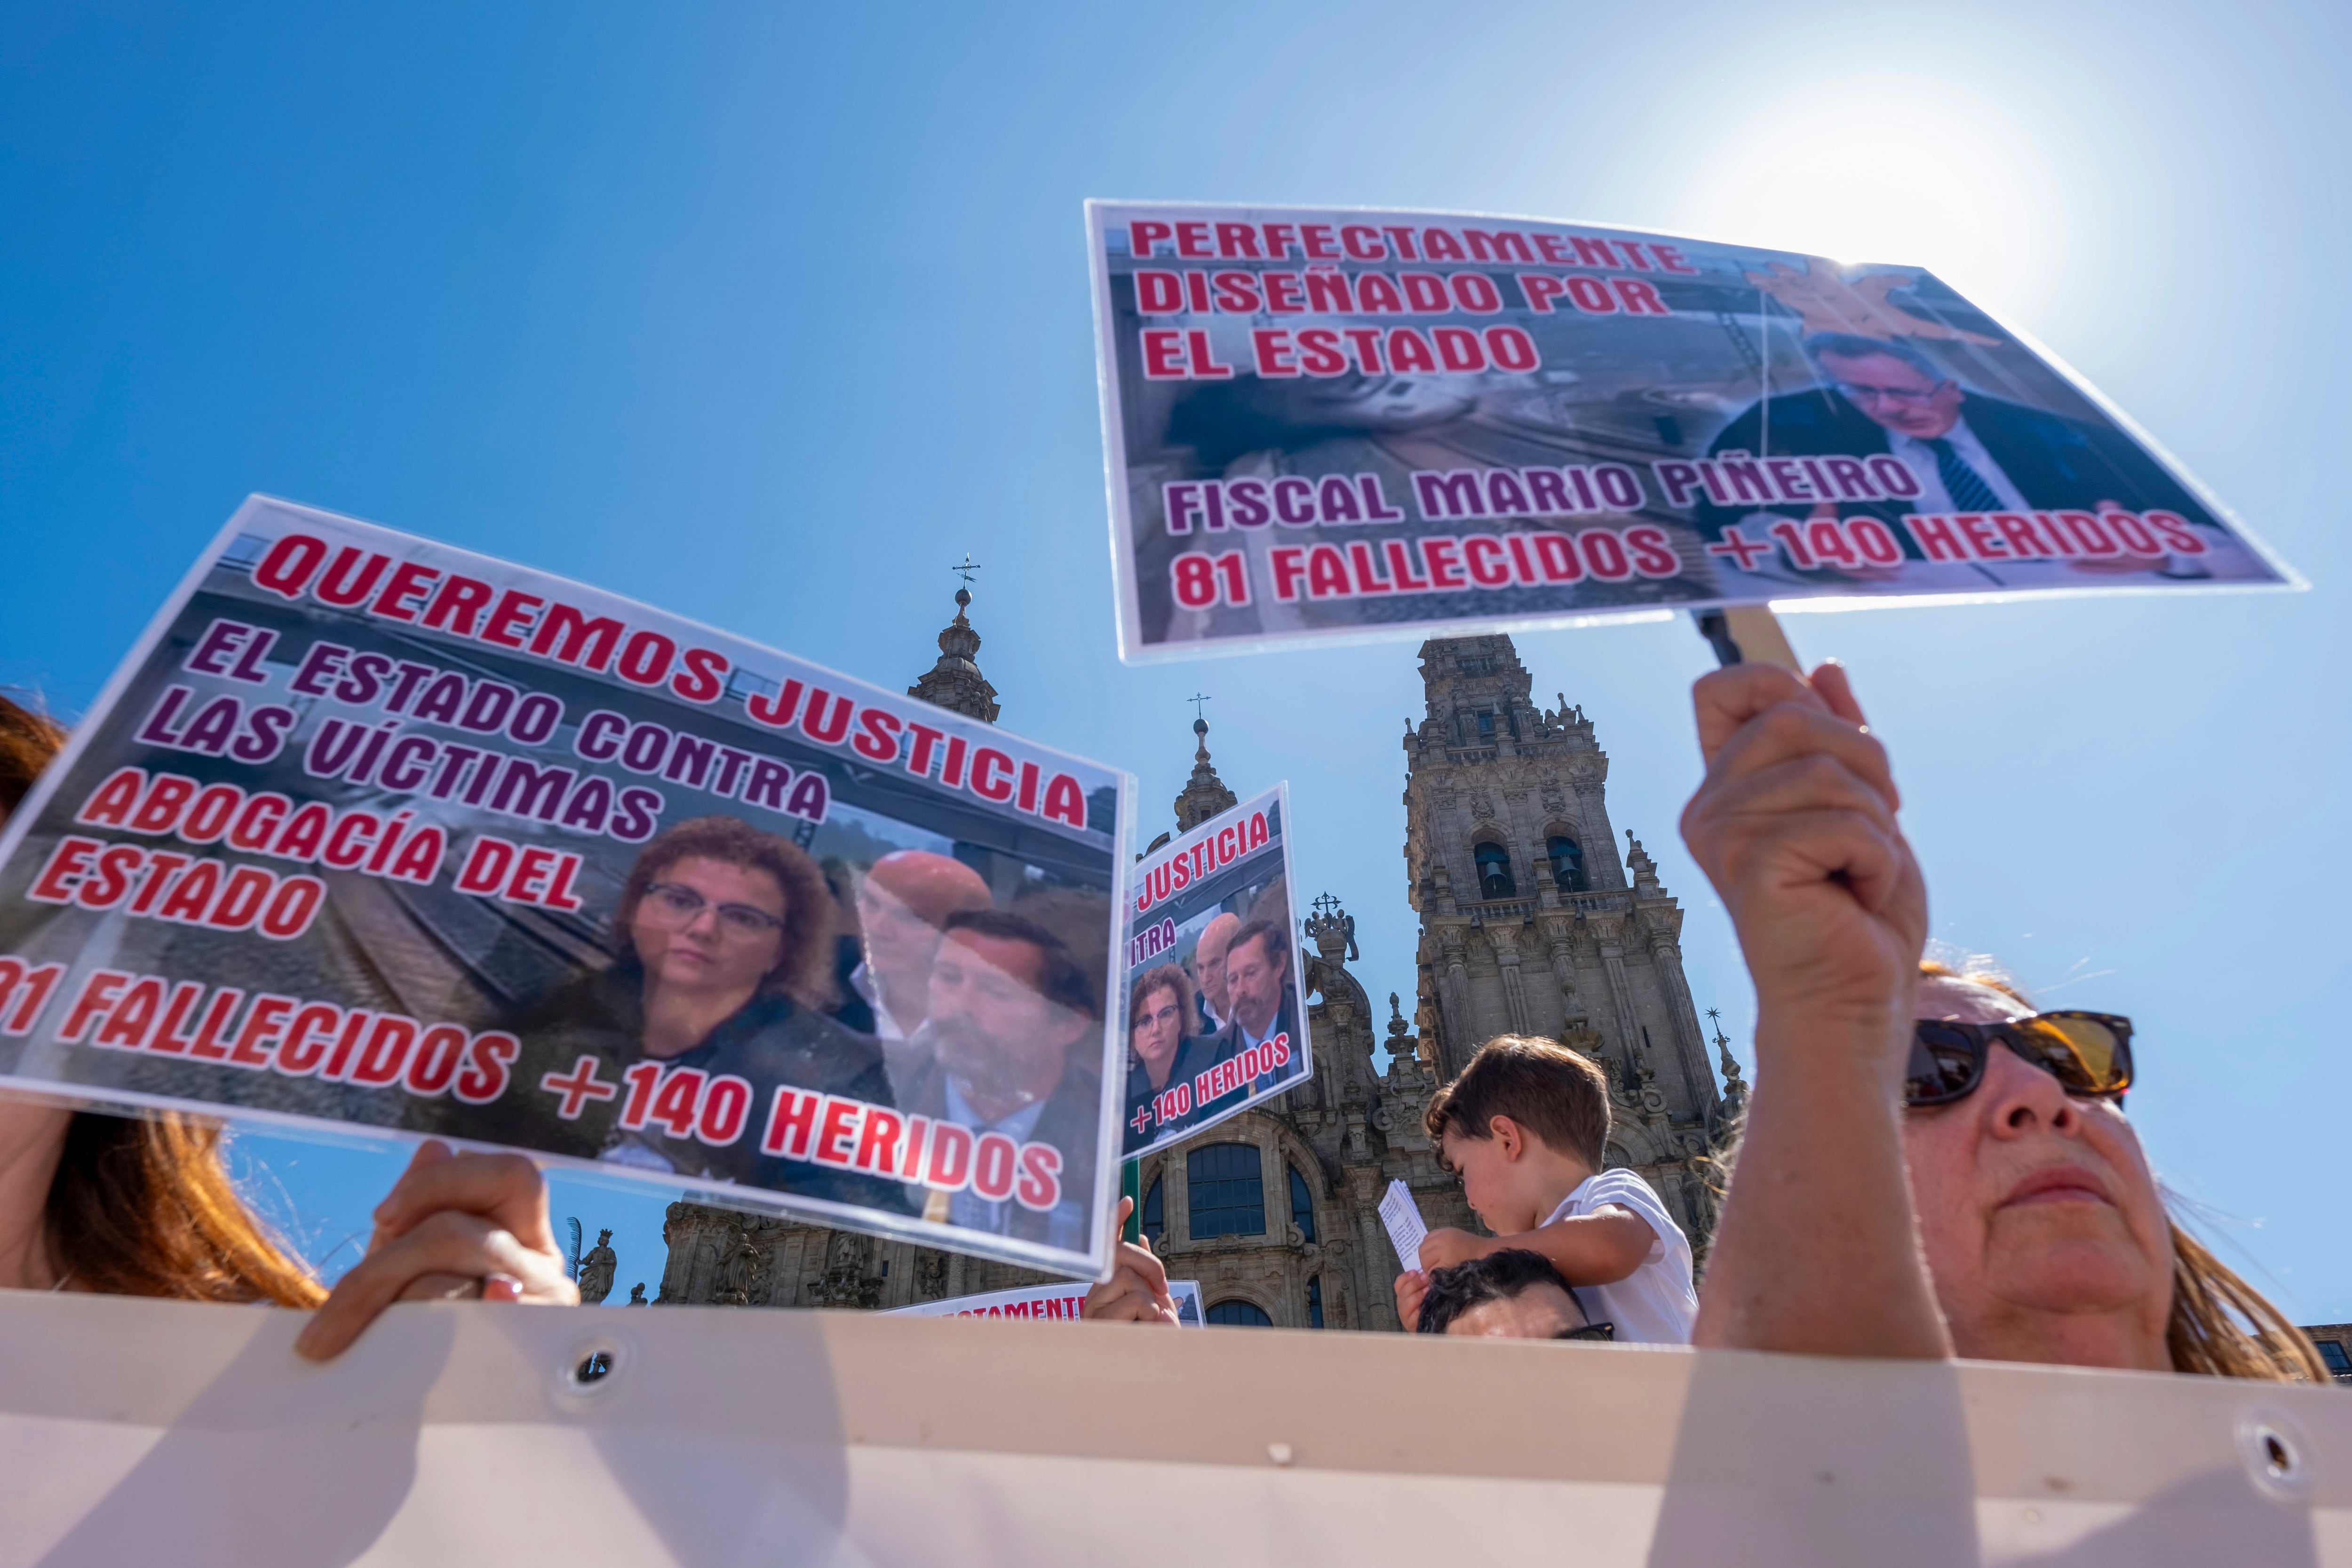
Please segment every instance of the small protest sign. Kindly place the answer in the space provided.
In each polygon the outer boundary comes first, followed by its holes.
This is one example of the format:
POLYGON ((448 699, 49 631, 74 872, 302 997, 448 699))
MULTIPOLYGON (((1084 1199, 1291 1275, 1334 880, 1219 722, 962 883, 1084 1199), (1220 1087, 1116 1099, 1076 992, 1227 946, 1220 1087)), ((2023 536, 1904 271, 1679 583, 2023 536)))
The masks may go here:
POLYGON ((136 1105, 214 1110, 495 1143, 849 1226, 1077 1274, 1100 1270, 1124 1031, 1107 1020, 1126 795, 1124 776, 919 701, 566 581, 335 516, 255 498, 205 552, 0 839, 0 1083, 136 1105))
POLYGON ((1591 621, 1669 607, 1822 598, 1945 597, 2292 584, 2296 581, 2177 465, 2056 359, 1927 272, 1585 225, 1444 213, 1090 202, 1087 207, 1122 657, 1132 660, 1387 632, 1423 636, 1591 621))
POLYGON ((1377 1209, 1400 1260, 1401 1268, 1407 1271, 1419 1270, 1422 1246, 1427 1236, 1427 1228, 1409 1188, 1402 1179, 1392 1179, 1377 1209))
MULTIPOLYGON (((1087 1290, 1083 1286, 1047 1286, 974 1294, 894 1309, 883 1315, 933 1317, 978 1317, 1071 1321, 1081 1321, 1087 1290)), ((1169 1292, 1177 1304, 1179 1326, 1198 1328, 1204 1325, 1197 1280, 1168 1280, 1169 1292)))
POLYGON ((1122 986, 1128 1027, 1122 1153, 1130 1160, 1201 1131, 1308 1079, 1314 1059, 1303 1022, 1304 964, 1292 910, 1286 784, 1215 815, 1143 859, 1130 876, 1122 986))

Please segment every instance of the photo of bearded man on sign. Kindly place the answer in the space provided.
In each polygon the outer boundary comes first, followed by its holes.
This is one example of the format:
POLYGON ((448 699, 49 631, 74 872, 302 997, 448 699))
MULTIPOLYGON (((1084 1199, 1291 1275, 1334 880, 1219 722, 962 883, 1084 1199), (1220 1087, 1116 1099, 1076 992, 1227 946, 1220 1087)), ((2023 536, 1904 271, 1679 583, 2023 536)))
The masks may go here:
POLYGON ((1266 1068, 1247 1080, 1251 1093, 1263 1092, 1299 1071, 1302 1053, 1297 997, 1292 984, 1294 965, 1284 926, 1260 918, 1240 927, 1227 950, 1223 973, 1232 1012, 1227 1024, 1206 1041, 1209 1068, 1241 1059, 1245 1053, 1283 1038, 1290 1049, 1286 1067, 1266 1068))
POLYGON ((927 1018, 915 1038, 929 1048, 929 1060, 908 1085, 902 1110, 970 1131, 983 1143, 993 1133, 1020 1148, 1044 1144, 1059 1163, 1050 1173, 1025 1166, 1011 1194, 991 1200, 979 1181, 953 1193, 914 1185, 908 1194, 927 1220, 1073 1249, 1084 1247, 1102 1095, 1100 1075, 1089 1063, 1102 1029, 1094 983, 1067 943, 1045 926, 1016 912, 983 909, 950 916, 931 968, 927 1018), (1051 1175, 1057 1195, 1043 1206, 1032 1201, 1038 1177, 1051 1175))

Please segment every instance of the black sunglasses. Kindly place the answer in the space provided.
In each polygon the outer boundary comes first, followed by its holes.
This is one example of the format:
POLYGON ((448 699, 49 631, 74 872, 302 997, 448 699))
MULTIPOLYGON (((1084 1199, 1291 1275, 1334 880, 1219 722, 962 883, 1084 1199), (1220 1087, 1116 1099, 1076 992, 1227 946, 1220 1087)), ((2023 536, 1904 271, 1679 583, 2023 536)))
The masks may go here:
POLYGON ((1916 1021, 1905 1087, 1905 1105, 1916 1109, 1952 1103, 1972 1093, 1982 1082, 1989 1053, 1995 1043, 2006 1046, 2021 1060, 2055 1077, 2070 1095, 2118 1099, 2133 1081, 2129 1018, 2100 1013, 2064 1011, 2043 1013, 1999 1024, 1976 1024, 1935 1020, 1916 1021))
POLYGON ((1553 1336, 1557 1341, 1613 1341, 1614 1324, 1610 1321, 1601 1321, 1565 1330, 1553 1336))

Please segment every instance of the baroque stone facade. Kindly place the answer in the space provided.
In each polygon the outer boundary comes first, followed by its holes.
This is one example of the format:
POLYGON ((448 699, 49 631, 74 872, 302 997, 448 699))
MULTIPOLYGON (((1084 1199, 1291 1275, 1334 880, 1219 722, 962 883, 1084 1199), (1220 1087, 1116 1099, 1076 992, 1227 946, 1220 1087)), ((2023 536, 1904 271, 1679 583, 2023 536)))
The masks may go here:
POLYGON ((1719 1089, 1684 974, 1678 941, 1684 915, 1631 831, 1621 858, 1604 798, 1608 763, 1588 718, 1564 701, 1549 712, 1531 700, 1531 679, 1507 635, 1432 640, 1421 649, 1427 713, 1406 735, 1406 858, 1410 900, 1421 918, 1418 1025, 1436 1071, 1450 1079, 1485 1040, 1503 1032, 1553 1037, 1602 1062, 1609 1070, 1616 1118, 1607 1163, 1638 1169, 1702 1250, 1716 1212, 1706 1160, 1738 1105, 1719 1089))
MULTIPOLYGON (((1399 1267, 1376 1210, 1391 1179, 1405 1181, 1429 1225, 1477 1228, 1455 1179, 1440 1170, 1422 1121, 1432 1095, 1485 1038, 1506 1030, 1558 1037, 1608 1064, 1619 1121, 1610 1160, 1642 1171, 1702 1248, 1715 1215, 1701 1162, 1743 1092, 1717 1089, 1680 966, 1680 911, 1635 842, 1620 859, 1602 797, 1608 763, 1580 711, 1539 710, 1509 637, 1433 640, 1422 649, 1428 717, 1405 737, 1408 892, 1423 925, 1413 1024, 1391 992, 1386 1018, 1348 965, 1353 922, 1329 900, 1307 921, 1307 1027, 1316 1072, 1308 1082, 1143 1162, 1144 1220, 1172 1278, 1198 1279, 1212 1321, 1333 1329, 1399 1329, 1390 1285, 1399 1267)), ((661 1302, 880 1309, 1045 1281, 1034 1270, 793 1222, 680 1202, 669 1209, 661 1302)), ((1235 799, 1216 773, 1199 722, 1193 772, 1175 807, 1180 831, 1235 799)), ((961 669, 941 696, 972 690, 961 669)))

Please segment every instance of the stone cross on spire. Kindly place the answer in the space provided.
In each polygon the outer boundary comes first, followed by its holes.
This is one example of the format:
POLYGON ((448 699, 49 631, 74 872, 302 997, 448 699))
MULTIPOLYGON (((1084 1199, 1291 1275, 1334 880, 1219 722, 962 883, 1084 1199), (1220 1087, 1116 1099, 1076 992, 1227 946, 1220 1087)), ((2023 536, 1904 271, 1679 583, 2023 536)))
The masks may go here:
POLYGON ((934 667, 908 689, 908 694, 950 710, 992 723, 1001 712, 995 689, 985 679, 974 659, 982 640, 968 620, 966 611, 972 598, 969 589, 971 574, 981 569, 967 554, 963 563, 949 569, 964 579, 953 597, 958 608, 953 620, 938 636, 940 657, 934 667))
MULTIPOLYGON (((1212 763, 1205 739, 1209 727, 1203 718, 1197 718, 1192 727, 1198 740, 1193 769, 1186 786, 1173 801, 1179 831, 1188 831, 1217 813, 1238 804, 1238 798, 1222 781, 1212 763)), ((1205 701, 1204 696, 1187 700, 1205 701)))

